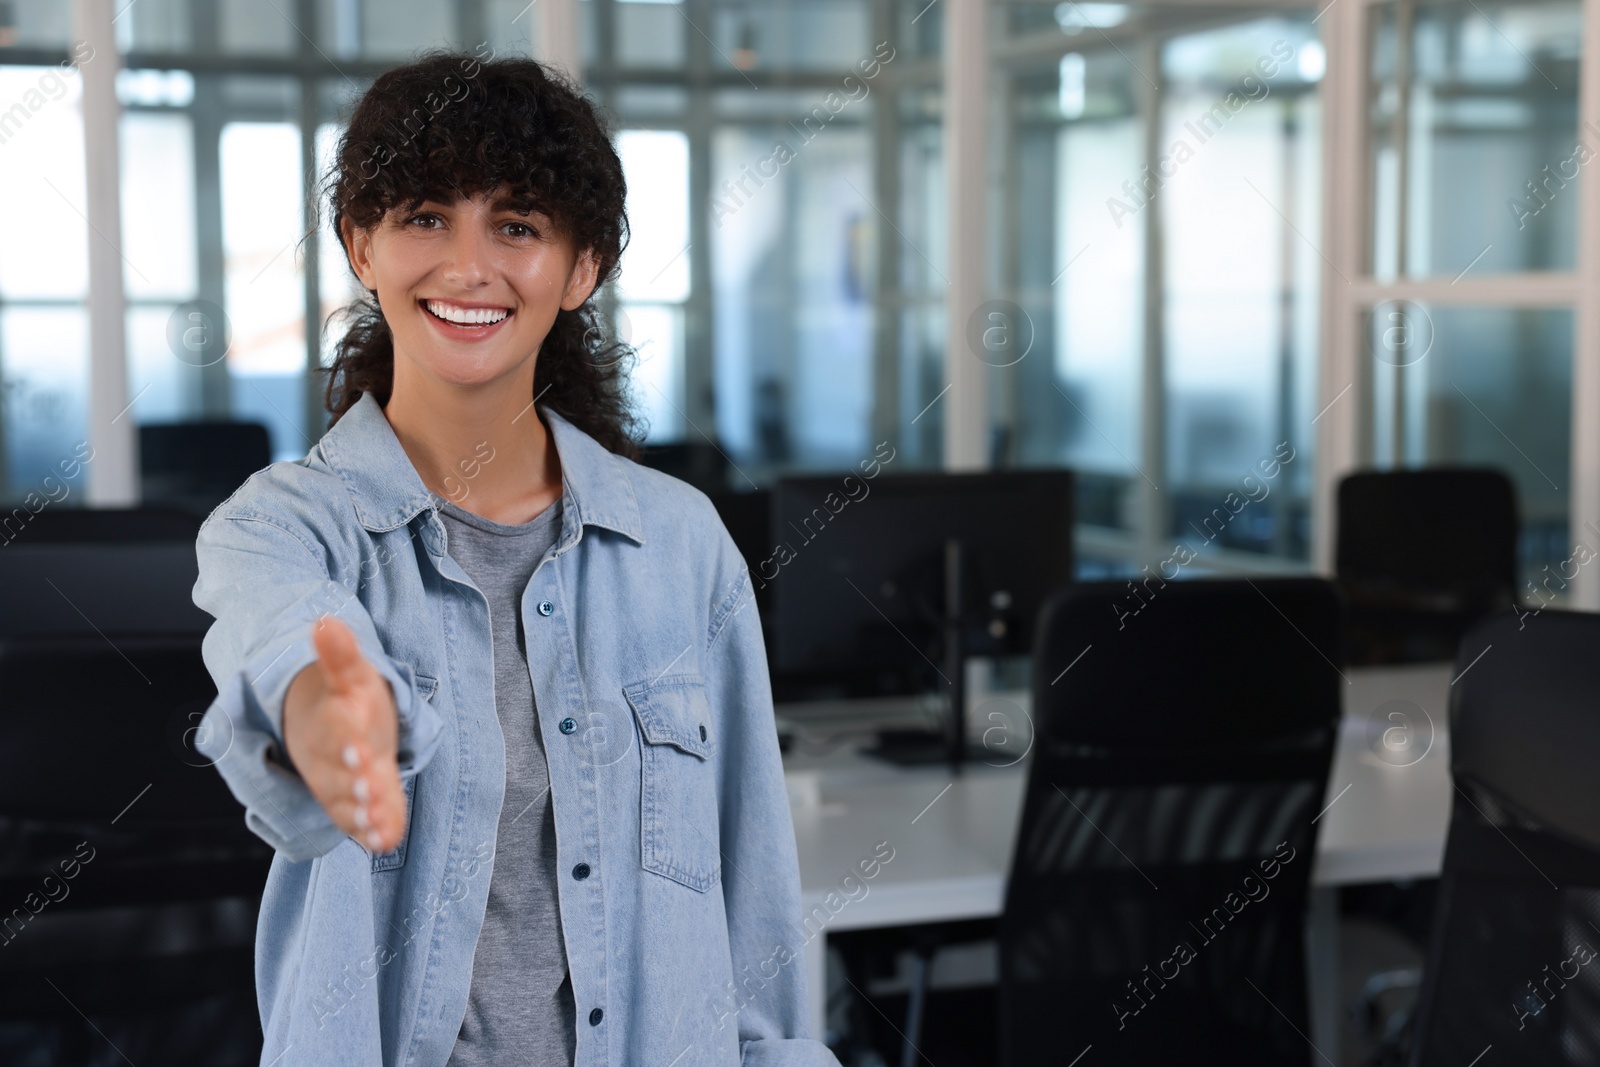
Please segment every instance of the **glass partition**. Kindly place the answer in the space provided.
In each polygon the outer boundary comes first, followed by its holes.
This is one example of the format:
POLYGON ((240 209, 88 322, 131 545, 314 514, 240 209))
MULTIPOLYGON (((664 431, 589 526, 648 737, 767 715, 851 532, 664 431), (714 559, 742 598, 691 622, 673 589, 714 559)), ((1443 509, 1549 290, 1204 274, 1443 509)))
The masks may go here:
POLYGON ((1573 315, 1569 309, 1433 306, 1418 302, 1388 303, 1373 309, 1366 318, 1367 338, 1375 361, 1371 393, 1374 462, 1383 468, 1435 465, 1493 466, 1508 474, 1516 488, 1521 529, 1519 551, 1524 579, 1531 581, 1571 554, 1568 537, 1569 517, 1573 315), (1409 333, 1403 344, 1395 341, 1399 330, 1409 333))
POLYGON ((1014 309, 1031 349, 991 373, 994 445, 1000 465, 1067 465, 1077 473, 1081 568, 1085 574, 1134 572, 1169 555, 1176 539, 1205 556, 1198 568, 1304 567, 1308 564, 1321 269, 1321 112, 1317 93, 1326 62, 1311 9, 1243 9, 1225 13, 1119 4, 1008 5, 995 51, 1005 121, 993 133, 1000 302, 1014 309), (1278 473, 1222 530, 1211 518, 1264 460, 1278 473))
POLYGON ((1171 171, 1156 193, 1162 224, 1166 478, 1170 503, 1169 535, 1214 546, 1307 560, 1316 387, 1318 287, 1324 266, 1312 241, 1320 237, 1321 111, 1315 90, 1323 69, 1322 47, 1308 18, 1268 17, 1176 36, 1162 46, 1163 99, 1160 174, 1171 171), (1231 492, 1250 501, 1223 526, 1214 517, 1231 492), (1264 459, 1282 463, 1276 477, 1263 480, 1258 464, 1264 459), (1247 475, 1260 489, 1241 488, 1247 475))
POLYGON ((1519 550, 1524 581, 1535 582, 1572 553, 1572 512, 1574 504, 1572 393, 1575 381, 1579 213, 1578 174, 1600 149, 1600 140, 1578 120, 1583 8, 1577 0, 1405 2, 1374 4, 1367 13, 1366 168, 1370 184, 1366 207, 1367 261, 1375 285, 1361 304, 1360 362, 1365 395, 1359 456, 1377 468, 1486 464, 1504 471, 1516 487, 1521 527, 1519 550), (1529 272, 1539 272, 1537 287, 1527 286, 1529 272))
MULTIPOLYGON (((763 484, 785 470, 853 466, 881 440, 893 442, 902 467, 940 467, 943 444, 945 230, 939 64, 942 11, 922 0, 787 0, 783 2, 580 0, 584 87, 607 112, 628 177, 631 236, 619 279, 601 298, 614 330, 640 350, 632 391, 652 441, 717 447, 738 467, 731 481, 763 484)), ((379 73, 431 45, 529 55, 541 13, 524 0, 315 0, 302 4, 142 0, 119 11, 114 26, 126 69, 120 78, 129 368, 141 422, 237 416, 267 423, 276 459, 298 458, 322 432, 326 416, 306 371, 329 362, 342 322, 335 313, 362 293, 327 222, 313 233, 310 202, 354 102, 379 73), (227 351, 173 349, 174 322, 201 311, 230 337, 227 351)), ((51 414, 52 426, 79 423, 86 390, 82 314, 86 246, 82 220, 57 193, 36 190, 40 174, 61 172, 61 192, 81 198, 81 134, 72 97, 58 103, 68 121, 34 124, 32 153, 0 177, 41 208, 15 221, 19 240, 0 249, 0 346, 9 404, 51 414), (40 270, 39 254, 66 258, 40 270)), ((68 47, 70 6, 24 2, 0 50, 68 47)), ((28 420, 8 407, 3 438, 34 452, 28 420)), ((46 70, 27 66, 9 95, 24 93, 46 70)))
POLYGON ((1577 126, 1582 7, 1578 0, 1417 3, 1381 3, 1372 9, 1369 98, 1371 208, 1371 271, 1379 278, 1440 276, 1452 278, 1470 269, 1480 275, 1535 270, 1572 270, 1575 264, 1578 168, 1600 150, 1600 142, 1577 126))

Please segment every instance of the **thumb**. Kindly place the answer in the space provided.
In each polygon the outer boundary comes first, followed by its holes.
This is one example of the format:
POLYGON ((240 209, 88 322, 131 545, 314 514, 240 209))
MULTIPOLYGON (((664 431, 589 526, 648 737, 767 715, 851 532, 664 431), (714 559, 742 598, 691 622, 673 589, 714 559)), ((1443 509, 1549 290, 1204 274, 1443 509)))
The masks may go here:
POLYGON ((313 639, 329 689, 338 692, 347 692, 358 686, 372 669, 362 655, 356 637, 347 625, 333 615, 323 615, 314 626, 313 639))

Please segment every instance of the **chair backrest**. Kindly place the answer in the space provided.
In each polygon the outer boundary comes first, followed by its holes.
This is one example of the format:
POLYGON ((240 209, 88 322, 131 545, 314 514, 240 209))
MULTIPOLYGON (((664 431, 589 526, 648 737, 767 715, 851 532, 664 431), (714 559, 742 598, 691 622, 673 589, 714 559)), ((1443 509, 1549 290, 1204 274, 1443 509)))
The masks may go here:
POLYGON ((0 614, 0 817, 38 821, 110 819, 147 784, 150 791, 119 826, 150 820, 180 822, 237 816, 238 807, 219 777, 193 748, 192 732, 217 692, 200 652, 211 618, 191 601, 197 570, 192 516, 158 512, 148 525, 129 517, 151 518, 140 510, 84 513, 82 524, 64 524, 54 515, 42 530, 44 540, 23 539, 0 550, 0 583, 8 610, 0 614), (179 539, 157 539, 151 535, 171 528, 179 539))
POLYGON ((158 424, 149 423, 139 426, 142 499, 152 502, 172 502, 193 510, 206 510, 225 499, 251 475, 272 463, 270 432, 265 424, 253 421, 217 420, 158 424))
POLYGON ((1450 715, 1451 763, 1456 786, 1434 926, 1419 1004, 1413 1064, 1468 1064, 1492 1044, 1494 1062, 1552 1067, 1593 1063, 1600 1047, 1600 726, 1600 614, 1547 610, 1526 621, 1513 612, 1498 613, 1469 632, 1459 649, 1450 715))
POLYGON ((0 549, 0 589, 6 610, 0 614, 0 638, 69 635, 205 634, 213 619, 193 603, 192 590, 199 574, 193 534, 183 540, 139 540, 115 543, 84 541, 34 541, 22 538, 0 549))
POLYGON ((89 635, 77 637, 0 640, 0 1028, 25 1062, 89 1062, 88 1044, 77 1054, 68 1035, 112 1043, 145 1062, 255 1062, 261 1048, 253 992, 254 929, 274 852, 248 829, 239 803, 194 747, 194 733, 216 692, 200 655, 200 636, 89 635), (94 1017, 93 1032, 80 1020, 94 1017))
MULTIPOLYGON (((153 519, 153 524, 88 521, 75 528, 85 539, 24 537, 0 550, 0 584, 8 610, 0 615, 0 841, 25 844, 19 853, 0 849, 0 890, 33 878, 30 857, 72 855, 74 843, 86 840, 99 852, 96 878, 81 885, 67 908, 216 897, 245 885, 257 893, 271 851, 246 828, 239 804, 195 745, 195 732, 217 692, 200 651, 211 618, 191 603, 196 567, 192 516, 153 519), (186 530, 179 540, 146 539, 171 523, 186 530)), ((64 534, 56 523, 40 533, 64 534)))
POLYGON ((1449 661, 1465 631, 1492 611, 1516 604, 1518 515, 1514 485, 1502 471, 1489 468, 1430 468, 1426 469, 1358 472, 1342 479, 1338 491, 1336 565, 1339 585, 1348 603, 1346 653, 1355 663, 1449 661))
POLYGON ((1092 582, 1057 591, 1041 610, 1033 656, 1034 749, 999 934, 1001 1064, 1066 1062, 1092 1044, 1096 1063, 1306 1064, 1307 1009, 1302 920, 1340 712, 1339 599, 1331 583, 1314 578, 1164 582, 1158 576, 1142 583, 1092 582))
POLYGON ((0 816, 38 821, 110 820, 131 804, 116 825, 177 824, 240 819, 242 810, 208 760, 194 749, 193 736, 217 692, 201 657, 201 636, 91 636, 0 638, 0 816))
POLYGON ((253 989, 253 932, 274 851, 249 829, 238 801, 195 745, 203 717, 217 693, 200 651, 210 617, 192 604, 197 516, 151 509, 71 511, 51 505, 33 517, 36 524, 0 550, 0 584, 8 610, 0 616, 0 1023, 17 1055, 86 1063, 67 1036, 76 1032, 158 1062, 252 1062, 261 1045, 253 989))

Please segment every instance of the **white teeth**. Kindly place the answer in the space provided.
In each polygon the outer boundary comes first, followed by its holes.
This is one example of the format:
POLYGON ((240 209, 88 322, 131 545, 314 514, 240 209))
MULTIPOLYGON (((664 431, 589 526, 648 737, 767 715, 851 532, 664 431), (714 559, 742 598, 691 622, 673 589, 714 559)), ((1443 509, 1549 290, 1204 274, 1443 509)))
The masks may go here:
POLYGON ((440 302, 428 301, 426 305, 427 309, 437 316, 451 322, 466 325, 484 325, 496 323, 508 316, 509 311, 502 309, 464 309, 440 302))

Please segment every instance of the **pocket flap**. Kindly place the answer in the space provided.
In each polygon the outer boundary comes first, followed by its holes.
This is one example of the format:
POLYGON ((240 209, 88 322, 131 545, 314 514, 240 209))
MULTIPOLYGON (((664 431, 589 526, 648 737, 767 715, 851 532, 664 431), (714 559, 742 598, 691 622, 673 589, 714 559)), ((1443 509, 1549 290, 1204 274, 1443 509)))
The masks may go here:
POLYGON ((624 694, 635 712, 645 739, 652 744, 669 744, 703 759, 709 759, 715 752, 715 740, 711 733, 710 707, 704 684, 698 675, 684 674, 635 683, 624 688, 624 694))

